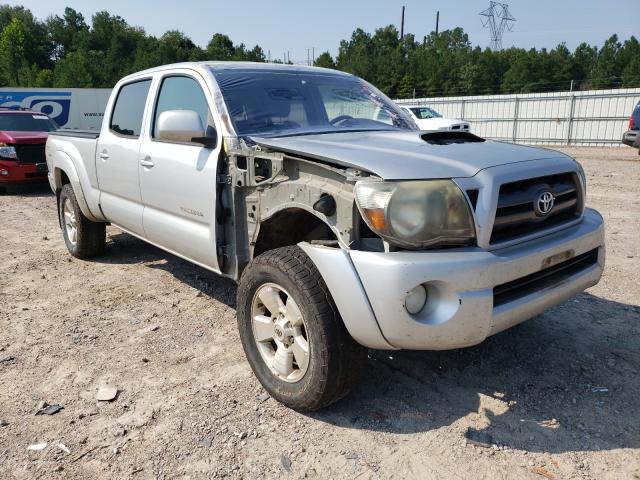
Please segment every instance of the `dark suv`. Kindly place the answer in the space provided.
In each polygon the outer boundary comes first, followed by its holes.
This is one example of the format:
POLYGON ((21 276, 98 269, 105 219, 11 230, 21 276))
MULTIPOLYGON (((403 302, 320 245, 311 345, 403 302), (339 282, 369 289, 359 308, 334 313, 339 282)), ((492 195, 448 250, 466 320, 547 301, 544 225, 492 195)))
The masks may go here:
POLYGON ((629 123, 628 131, 623 134, 622 141, 625 144, 639 149, 639 156, 640 154, 640 102, 638 102, 630 118, 629 123))
POLYGON ((4 192, 5 186, 45 180, 47 179, 47 167, 45 155, 45 145, 49 132, 57 129, 56 123, 43 113, 26 110, 0 108, 0 193, 4 192))

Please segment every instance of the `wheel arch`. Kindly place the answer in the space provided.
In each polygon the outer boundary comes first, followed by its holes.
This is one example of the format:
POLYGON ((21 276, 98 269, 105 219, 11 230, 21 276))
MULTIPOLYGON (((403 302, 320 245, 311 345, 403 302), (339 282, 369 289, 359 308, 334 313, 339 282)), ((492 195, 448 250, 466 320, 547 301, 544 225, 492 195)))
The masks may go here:
POLYGON ((95 222, 104 221, 104 219, 96 217, 91 211, 85 197, 79 177, 78 173, 70 156, 66 153, 62 151, 55 151, 52 159, 53 183, 57 199, 59 200, 61 190, 66 183, 71 184, 82 213, 90 220, 95 222))
POLYGON ((273 249, 288 246, 296 245, 302 242, 314 242, 336 246, 340 245, 339 235, 325 217, 308 206, 300 203, 291 203, 280 206, 259 223, 252 246, 252 258, 273 249))

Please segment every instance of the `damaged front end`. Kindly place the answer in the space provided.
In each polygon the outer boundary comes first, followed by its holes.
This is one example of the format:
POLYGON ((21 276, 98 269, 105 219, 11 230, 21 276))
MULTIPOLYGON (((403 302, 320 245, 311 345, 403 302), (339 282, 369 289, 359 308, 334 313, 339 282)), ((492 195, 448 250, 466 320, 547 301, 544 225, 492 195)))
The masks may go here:
POLYGON ((354 186, 357 181, 370 176, 369 173, 308 158, 303 155, 274 151, 260 146, 248 138, 228 138, 224 139, 224 157, 219 163, 218 176, 217 227, 219 263, 224 274, 236 279, 252 258, 271 249, 302 242, 336 248, 361 248, 380 251, 384 249, 382 240, 371 232, 362 220, 354 201, 354 186))

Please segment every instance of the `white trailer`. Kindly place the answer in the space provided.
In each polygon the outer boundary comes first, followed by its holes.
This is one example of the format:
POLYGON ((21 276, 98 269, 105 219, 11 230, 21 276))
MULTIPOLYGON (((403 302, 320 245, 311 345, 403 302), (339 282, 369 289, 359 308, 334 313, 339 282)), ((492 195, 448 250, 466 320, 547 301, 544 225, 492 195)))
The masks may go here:
POLYGON ((93 130, 99 131, 101 126, 104 113, 111 89, 57 88, 26 88, 0 87, 0 107, 26 108, 47 114, 61 127, 70 129, 93 130))

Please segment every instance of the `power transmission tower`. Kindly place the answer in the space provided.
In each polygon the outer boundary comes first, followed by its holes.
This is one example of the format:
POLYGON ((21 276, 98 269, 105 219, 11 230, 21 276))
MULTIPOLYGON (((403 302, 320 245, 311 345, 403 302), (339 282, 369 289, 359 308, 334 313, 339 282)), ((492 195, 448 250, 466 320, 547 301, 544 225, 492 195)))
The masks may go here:
POLYGON ((508 4, 490 1, 490 7, 480 12, 479 15, 484 18, 481 20, 484 27, 488 27, 490 30, 491 42, 490 48, 494 50, 502 50, 502 37, 505 30, 512 31, 513 27, 513 23, 517 20, 510 14, 508 4))

